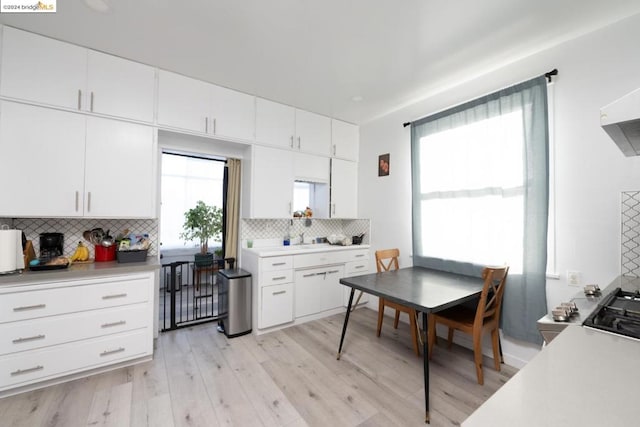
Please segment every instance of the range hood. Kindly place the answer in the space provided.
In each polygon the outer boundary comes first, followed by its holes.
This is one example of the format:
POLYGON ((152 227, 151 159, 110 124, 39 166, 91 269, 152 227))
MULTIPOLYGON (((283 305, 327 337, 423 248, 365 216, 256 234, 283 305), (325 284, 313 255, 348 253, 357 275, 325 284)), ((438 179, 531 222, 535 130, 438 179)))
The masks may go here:
POLYGON ((634 156, 640 156, 640 89, 638 89, 601 108, 600 113, 601 126, 618 146, 625 155, 629 157, 634 156))

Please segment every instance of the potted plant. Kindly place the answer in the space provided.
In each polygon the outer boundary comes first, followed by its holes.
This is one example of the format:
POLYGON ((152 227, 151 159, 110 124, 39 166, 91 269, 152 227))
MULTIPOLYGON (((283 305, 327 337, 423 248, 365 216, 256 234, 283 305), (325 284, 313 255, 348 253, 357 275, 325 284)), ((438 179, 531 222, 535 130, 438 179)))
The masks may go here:
POLYGON ((224 268, 224 262, 225 262, 222 248, 219 248, 214 251, 215 256, 215 260, 217 263, 219 268, 222 269, 224 268))
POLYGON ((183 226, 183 231, 179 236, 188 241, 198 240, 200 243, 200 253, 195 255, 195 261, 196 265, 201 266, 213 265, 213 254, 209 253, 208 248, 208 243, 209 239, 220 240, 222 232, 222 208, 215 206, 206 205, 203 201, 199 200, 195 207, 190 209, 184 213, 185 219, 183 226))

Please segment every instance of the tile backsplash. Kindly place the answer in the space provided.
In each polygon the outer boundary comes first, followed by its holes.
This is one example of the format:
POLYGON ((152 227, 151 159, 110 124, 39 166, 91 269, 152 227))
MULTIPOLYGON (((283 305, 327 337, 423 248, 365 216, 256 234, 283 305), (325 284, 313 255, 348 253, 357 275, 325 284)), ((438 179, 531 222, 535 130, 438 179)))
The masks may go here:
POLYGON ((27 239, 32 241, 37 256, 39 252, 39 234, 46 232, 59 232, 64 234, 64 255, 72 255, 79 241, 86 243, 90 250, 90 257, 95 258, 94 247, 83 238, 83 231, 99 227, 109 232, 114 236, 128 228, 130 233, 143 234, 148 234, 152 244, 147 256, 155 256, 158 252, 158 219, 107 219, 61 218, 0 218, 0 224, 5 224, 13 228, 24 231, 27 239))
POLYGON ((622 192, 621 201, 621 274, 625 276, 640 277, 640 191, 629 191, 627 192, 622 192))
POLYGON ((242 219, 240 228, 242 247, 247 239, 276 239, 280 241, 286 236, 297 237, 303 232, 306 240, 318 237, 326 237, 331 234, 343 234, 347 236, 359 235, 365 233, 363 243, 369 243, 370 224, 370 220, 366 219, 316 219, 295 218, 291 219, 242 219))

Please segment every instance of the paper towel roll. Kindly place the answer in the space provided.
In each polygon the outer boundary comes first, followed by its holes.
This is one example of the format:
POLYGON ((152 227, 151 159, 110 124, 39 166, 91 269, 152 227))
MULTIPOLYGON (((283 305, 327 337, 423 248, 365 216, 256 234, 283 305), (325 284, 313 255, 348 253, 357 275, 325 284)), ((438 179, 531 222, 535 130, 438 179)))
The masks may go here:
POLYGON ((18 254, 22 254, 21 245, 21 230, 0 230, 0 273, 5 273, 15 271, 18 267, 18 254))

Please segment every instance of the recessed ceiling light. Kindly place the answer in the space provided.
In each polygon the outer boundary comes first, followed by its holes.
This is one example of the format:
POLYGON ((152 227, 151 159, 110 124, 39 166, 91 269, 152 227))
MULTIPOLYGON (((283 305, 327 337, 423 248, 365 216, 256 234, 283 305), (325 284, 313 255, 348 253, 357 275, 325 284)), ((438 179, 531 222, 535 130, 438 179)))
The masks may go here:
POLYGON ((354 96, 350 99, 354 102, 359 102, 363 101, 363 97, 358 95, 354 96))
POLYGON ((106 13, 110 11, 111 9, 110 1, 108 0, 84 0, 85 4, 90 8, 95 11, 102 13, 106 13))

